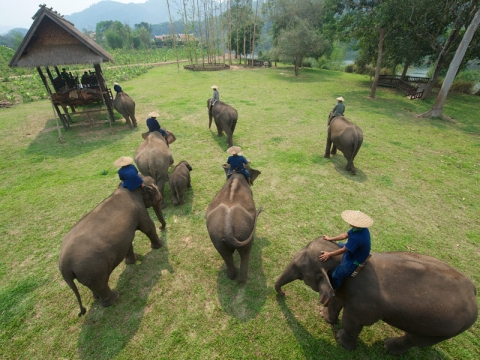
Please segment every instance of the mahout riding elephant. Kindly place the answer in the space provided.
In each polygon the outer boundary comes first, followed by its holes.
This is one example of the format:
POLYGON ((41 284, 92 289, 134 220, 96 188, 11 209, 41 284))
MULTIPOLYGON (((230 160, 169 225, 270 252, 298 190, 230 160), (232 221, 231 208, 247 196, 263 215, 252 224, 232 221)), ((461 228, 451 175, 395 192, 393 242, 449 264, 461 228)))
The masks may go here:
POLYGON ((118 92, 115 97, 113 104, 114 107, 125 119, 130 128, 137 127, 137 121, 135 117, 135 103, 129 95, 124 92, 118 92))
MULTIPOLYGON (((172 154, 167 143, 160 132, 156 131, 142 134, 144 141, 137 147, 134 159, 140 172, 145 176, 149 176, 153 177, 162 196, 161 206, 165 209, 166 205, 164 198, 164 188, 166 183, 168 183, 168 169, 174 162, 172 154)), ((167 140, 170 138, 167 132, 167 140)), ((172 134, 173 140, 176 138, 172 134)))
POLYGON ((337 340, 347 349, 355 349, 357 340, 362 328, 381 320, 405 332, 404 336, 388 338, 383 346, 392 354, 400 354, 414 346, 423 347, 432 345, 460 334, 474 324, 478 315, 475 285, 471 280, 445 263, 435 258, 414 253, 400 252, 373 253, 369 261, 356 276, 346 278, 339 289, 333 290, 328 276, 341 261, 341 255, 331 258, 324 262, 318 260, 322 251, 330 252, 339 249, 338 245, 320 238, 313 241, 297 253, 275 284, 275 289, 280 295, 286 296, 281 287, 295 280, 302 280, 315 291, 319 292, 321 304, 327 305, 322 310, 322 317, 330 324, 336 323, 340 312, 343 308, 342 324, 343 328, 336 333, 337 340))
MULTIPOLYGON (((257 219, 262 209, 256 210, 252 192, 243 174, 233 173, 230 178, 212 200, 207 209, 206 214, 206 224, 209 235, 214 246, 222 257, 227 268, 227 277, 232 280, 236 278, 237 274, 233 259, 233 254, 236 249, 241 257, 240 269, 238 278, 239 282, 246 282, 248 273, 248 266, 250 254, 253 242, 257 219)), ((250 169, 252 183, 261 172, 257 170, 250 169)))
POLYGON ((218 136, 222 136, 223 131, 226 134, 229 147, 233 146, 233 133, 235 129, 237 123, 238 117, 238 113, 236 109, 229 105, 219 100, 214 103, 213 106, 210 106, 210 98, 207 101, 207 106, 209 113, 209 129, 211 128, 212 120, 212 115, 213 117, 217 128, 218 136))
POLYGON ((182 205, 185 203, 184 196, 186 189, 191 187, 191 180, 190 173, 193 169, 187 161, 182 161, 178 164, 177 164, 169 179, 170 188, 172 193, 172 201, 174 205, 182 205))
POLYGON ((350 171, 354 176, 356 173, 356 169, 353 162, 363 142, 363 132, 359 127, 348 120, 343 116, 337 116, 333 118, 330 112, 328 124, 326 148, 324 156, 325 158, 329 158, 330 154, 335 155, 338 148, 347 160, 347 164, 345 168, 346 171, 350 171))
POLYGON ((110 289, 108 283, 110 275, 124 258, 126 264, 134 264, 138 258, 134 252, 132 244, 136 230, 140 230, 150 239, 152 248, 156 249, 162 247, 163 243, 157 234, 154 223, 149 215, 148 208, 153 206, 158 219, 162 225, 161 230, 167 226, 160 207, 161 196, 153 178, 143 176, 145 188, 138 188, 132 191, 119 185, 115 192, 79 221, 64 238, 59 257, 59 268, 64 279, 76 295, 80 308, 79 316, 85 314, 86 310, 83 306, 74 279, 90 289, 95 299, 100 300, 101 305, 105 307, 112 305, 119 297, 118 291, 110 289))

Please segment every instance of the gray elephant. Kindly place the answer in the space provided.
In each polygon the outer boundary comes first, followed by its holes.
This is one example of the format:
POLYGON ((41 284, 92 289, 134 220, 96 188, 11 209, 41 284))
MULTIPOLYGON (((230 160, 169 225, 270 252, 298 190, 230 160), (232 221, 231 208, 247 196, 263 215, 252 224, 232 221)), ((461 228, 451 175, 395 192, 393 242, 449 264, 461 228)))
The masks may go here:
POLYGON ((223 131, 226 134, 229 147, 233 146, 233 133, 237 124, 238 116, 237 110, 231 106, 225 103, 218 100, 210 107, 210 100, 211 99, 207 100, 207 105, 209 117, 209 129, 211 128, 212 120, 212 116, 215 122, 217 128, 218 136, 222 136, 223 131))
POLYGON ((340 249, 337 244, 320 239, 311 242, 294 256, 292 260, 275 284, 275 289, 280 295, 286 296, 281 287, 295 280, 302 280, 315 291, 319 292, 321 303, 326 305, 322 311, 322 317, 329 323, 336 323, 340 312, 343 308, 342 324, 343 328, 336 333, 337 340, 347 349, 355 349, 358 336, 363 328, 381 320, 405 332, 403 336, 390 338, 385 341, 385 348, 392 354, 400 354, 414 346, 423 347, 432 345, 460 334, 474 324, 478 315, 478 310, 475 287, 472 281, 446 264, 435 258, 414 253, 402 252, 373 253, 370 259, 356 277, 348 277, 339 289, 333 290, 328 276, 342 260, 340 255, 323 262, 318 259, 322 251, 329 252, 340 249))
POLYGON ((114 303, 119 296, 118 292, 110 289, 108 283, 111 272, 119 265, 123 258, 128 265, 136 262, 137 256, 134 252, 132 244, 136 230, 140 230, 150 239, 152 248, 156 249, 162 247, 162 242, 156 231, 154 221, 150 218, 147 208, 153 207, 158 219, 162 225, 161 229, 165 228, 166 224, 160 207, 161 197, 152 177, 144 177, 145 189, 139 188, 132 191, 119 186, 117 190, 77 223, 64 238, 59 257, 59 269, 64 279, 76 295, 80 308, 79 316, 85 314, 86 310, 83 306, 74 279, 91 290, 95 299, 100 300, 101 305, 107 307, 114 303))
MULTIPOLYGON (((166 207, 164 196, 164 188, 166 183, 168 183, 168 169, 174 162, 172 154, 167 143, 159 131, 154 131, 152 132, 145 133, 141 136, 145 139, 139 146, 136 151, 134 159, 140 172, 145 176, 149 176, 153 177, 162 196, 162 208, 166 207)), ((167 141, 169 138, 167 132, 167 141)))
POLYGON ((130 128, 137 127, 137 121, 135 117, 135 103, 129 95, 124 92, 118 92, 113 102, 114 107, 125 119, 130 128))
POLYGON ((356 173, 356 169, 353 162, 363 142, 363 132, 359 127, 342 116, 337 116, 332 118, 330 113, 328 124, 328 130, 326 148, 324 156, 325 158, 329 158, 330 154, 335 155, 337 150, 341 150, 347 160, 347 164, 345 168, 346 171, 350 171, 354 176, 356 173))
POLYGON ((175 168, 169 178, 169 182, 172 195, 172 201, 174 205, 181 205, 185 203, 184 196, 186 189, 191 187, 191 180, 190 173, 193 169, 187 161, 181 161, 175 168))
MULTIPOLYGON (((241 259, 239 276, 238 277, 239 282, 245 282, 247 278, 249 258, 252 245, 258 216, 261 211, 261 208, 257 211, 254 204, 252 192, 243 174, 233 173, 219 192, 213 199, 209 205, 206 212, 206 223, 208 232, 214 246, 225 262, 228 278, 232 280, 236 278, 237 272, 233 260, 233 254, 236 249, 241 259)), ((259 175, 261 171, 250 169, 252 183, 259 175)))

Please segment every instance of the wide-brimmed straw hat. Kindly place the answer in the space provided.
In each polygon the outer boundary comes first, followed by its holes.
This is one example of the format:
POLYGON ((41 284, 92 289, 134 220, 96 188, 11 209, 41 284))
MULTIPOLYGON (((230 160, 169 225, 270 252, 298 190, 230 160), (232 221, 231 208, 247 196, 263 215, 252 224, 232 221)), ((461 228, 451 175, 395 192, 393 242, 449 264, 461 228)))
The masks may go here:
POLYGON ((359 211, 353 210, 344 210, 341 215, 342 219, 350 225, 355 227, 362 228, 367 228, 373 225, 373 220, 367 215, 359 211))
POLYGON ((336 100, 344 102, 342 101, 344 101, 346 100, 342 97, 337 97, 336 100))
POLYGON ((121 157, 117 159, 114 163, 114 164, 116 167, 120 167, 128 165, 133 163, 133 158, 131 157, 125 156, 121 156, 121 157))
POLYGON ((212 87, 211 85, 211 89, 218 89, 218 86, 217 85, 213 85, 212 87))
POLYGON ((159 115, 158 113, 154 111, 155 112, 151 112, 147 115, 150 117, 154 117, 155 118, 159 116, 159 115))
POLYGON ((233 155, 241 155, 242 151, 241 147, 237 146, 233 146, 227 149, 227 153, 233 155))
POLYGON ((114 85, 119 85, 119 83, 115 82, 114 81, 114 85))

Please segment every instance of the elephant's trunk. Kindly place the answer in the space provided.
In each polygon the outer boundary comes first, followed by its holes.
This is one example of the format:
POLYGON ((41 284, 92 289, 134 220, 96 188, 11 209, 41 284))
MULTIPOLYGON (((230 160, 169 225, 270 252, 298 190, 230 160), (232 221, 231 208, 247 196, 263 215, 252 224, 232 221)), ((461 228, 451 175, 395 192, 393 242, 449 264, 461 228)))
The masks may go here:
POLYGON ((155 213, 158 219, 162 225, 161 230, 165 229, 166 225, 161 208, 162 208, 162 204, 160 201, 159 203, 153 206, 155 213))
POLYGON ((210 109, 209 111, 209 129, 211 128, 212 122, 212 114, 210 109))
POLYGON ((292 261, 287 267, 284 271, 280 277, 275 283, 275 289, 279 295, 284 296, 285 296, 285 292, 281 289, 281 287, 293 281, 300 279, 300 273, 292 261))

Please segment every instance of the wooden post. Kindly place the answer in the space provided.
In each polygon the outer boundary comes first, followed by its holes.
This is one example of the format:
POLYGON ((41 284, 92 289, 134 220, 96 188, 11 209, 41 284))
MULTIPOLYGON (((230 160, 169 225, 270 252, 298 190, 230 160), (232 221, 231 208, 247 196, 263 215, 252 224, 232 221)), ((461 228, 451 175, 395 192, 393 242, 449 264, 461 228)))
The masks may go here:
POLYGON ((112 101, 106 88, 106 86, 102 71, 100 65, 101 64, 94 64, 94 67, 97 79, 103 99, 108 111, 109 117, 111 122, 115 121, 112 101))
MULTIPOLYGON (((55 108, 51 95, 51 90, 42 71, 40 67, 37 67, 37 70, 48 93, 50 97, 52 105, 55 108)), ((58 138, 61 144, 62 143, 63 143, 60 129, 58 124, 58 120, 55 113, 55 109, 53 111, 56 122, 58 134, 58 138)), ((64 123, 63 125, 66 130, 69 127, 65 128, 65 124, 64 123)), ((59 110, 57 107, 57 112, 59 112, 59 110)))

